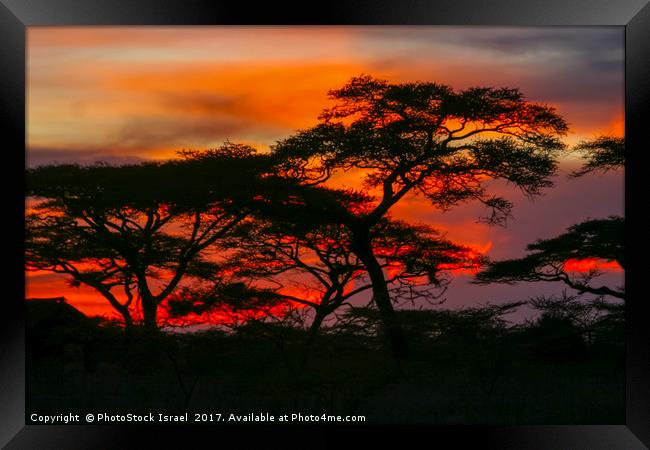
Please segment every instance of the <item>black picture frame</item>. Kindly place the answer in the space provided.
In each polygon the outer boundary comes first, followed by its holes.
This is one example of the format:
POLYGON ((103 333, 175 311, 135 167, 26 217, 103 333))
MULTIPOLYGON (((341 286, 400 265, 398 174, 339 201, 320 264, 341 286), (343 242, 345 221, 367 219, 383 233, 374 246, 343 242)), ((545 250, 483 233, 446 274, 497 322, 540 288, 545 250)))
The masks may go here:
MULTIPOLYGON (((314 24, 423 25, 569 26, 608 25, 625 27, 626 64, 625 109, 626 131, 626 245, 630 262, 626 269, 626 289, 629 293, 626 314, 626 422, 622 424, 579 426, 438 426, 409 428, 409 436, 394 427, 366 427, 355 430, 355 442, 378 436, 386 446, 414 442, 413 433, 421 434, 425 441, 438 446, 443 439, 453 442, 454 447, 470 445, 480 448, 523 449, 640 449, 650 445, 650 343, 648 303, 643 297, 641 245, 647 238, 635 224, 641 223, 644 187, 642 181, 645 124, 650 123, 650 6, 647 0, 547 0, 543 1, 479 0, 461 0, 343 1, 327 3, 304 3, 299 6, 269 2, 255 5, 244 2, 197 0, 0 0, 0 117, 4 140, 4 157, 11 159, 3 180, 6 195, 7 241, 16 244, 5 258, 10 262, 5 281, 13 287, 5 293, 3 313, 5 317, 0 354, 0 444, 9 449, 38 448, 130 448, 136 439, 145 439, 148 448, 195 448, 199 439, 220 444, 224 434, 234 435, 244 447, 251 448, 256 440, 265 447, 290 445, 294 432, 286 427, 256 427, 256 434, 237 426, 216 430, 211 427, 147 427, 71 425, 67 426, 25 425, 24 279, 22 242, 18 236, 24 232, 24 192, 20 192, 25 160, 25 57, 26 27, 50 25, 186 25, 253 24, 304 25, 314 24)), ((299 441, 314 446, 339 446, 352 440, 341 441, 340 426, 327 426, 325 430, 300 426, 306 436, 299 441)))

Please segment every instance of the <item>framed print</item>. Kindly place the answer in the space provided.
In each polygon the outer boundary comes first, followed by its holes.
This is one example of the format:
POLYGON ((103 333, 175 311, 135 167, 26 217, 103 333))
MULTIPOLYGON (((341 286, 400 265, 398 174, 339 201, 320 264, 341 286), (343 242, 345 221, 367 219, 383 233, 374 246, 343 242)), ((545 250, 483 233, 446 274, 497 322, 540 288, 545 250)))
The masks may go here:
POLYGON ((125 448, 142 438, 148 447, 197 447, 200 441, 237 437, 248 446, 338 446, 351 427, 359 444, 373 437, 402 446, 406 435, 490 448, 642 449, 650 443, 648 308, 641 290, 641 232, 642 182, 643 127, 648 119, 650 8, 645 0, 546 2, 341 2, 313 11, 276 4, 255 8, 230 2, 22 1, 2 0, 2 117, 12 174, 5 177, 9 195, 7 231, 16 234, 9 258, 2 358, 2 445, 8 448, 125 448))

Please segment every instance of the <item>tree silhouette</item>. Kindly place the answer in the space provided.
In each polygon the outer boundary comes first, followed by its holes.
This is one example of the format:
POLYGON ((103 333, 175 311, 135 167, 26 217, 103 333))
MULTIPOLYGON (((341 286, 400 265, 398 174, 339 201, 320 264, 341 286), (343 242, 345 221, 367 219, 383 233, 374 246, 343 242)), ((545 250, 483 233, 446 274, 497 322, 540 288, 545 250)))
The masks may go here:
POLYGON ((96 165, 91 166, 65 165, 46 166, 28 170, 27 195, 39 200, 26 218, 26 270, 44 270, 68 275, 72 286, 87 285, 98 291, 124 319, 126 326, 133 325, 132 309, 136 305, 141 308, 144 324, 148 329, 156 329, 157 308, 178 286, 184 277, 203 276, 216 270, 215 263, 202 256, 203 251, 225 236, 241 223, 248 214, 247 205, 260 196, 257 183, 269 157, 254 155, 253 148, 226 143, 222 148, 206 152, 183 152, 183 158, 162 163, 148 163, 118 166, 96 165))
MULTIPOLYGON (((566 232, 554 238, 538 241, 527 246, 527 250, 532 253, 523 258, 494 262, 490 263, 485 270, 477 274, 475 282, 479 284, 496 283, 514 283, 522 281, 561 281, 581 293, 589 293, 597 295, 606 295, 625 300, 624 288, 613 288, 606 286, 593 286, 591 282, 603 272, 595 268, 580 275, 567 269, 567 264, 570 260, 595 258, 601 260, 618 263, 625 270, 624 231, 624 221, 622 217, 611 216, 605 219, 588 220, 571 226, 566 232)), ((581 153, 586 161, 581 168, 573 172, 570 176, 579 177, 597 171, 617 170, 624 166, 624 138, 602 136, 590 141, 582 141, 574 149, 581 153)))
POLYGON ((624 138, 620 137, 605 136, 601 136, 593 140, 580 142, 573 150, 581 154, 585 162, 581 168, 571 173, 573 177, 579 177, 597 171, 605 172, 611 170, 615 170, 624 166, 625 160, 625 147, 624 138))
MULTIPOLYGON (((282 299, 312 308, 315 314, 309 331, 316 333, 325 318, 357 295, 372 287, 364 266, 359 257, 352 252, 350 231, 342 225, 327 225, 308 230, 277 223, 251 223, 251 230, 241 229, 242 235, 230 238, 239 250, 229 261, 235 276, 268 282, 282 299)), ((381 267, 388 272, 387 285, 396 298, 412 300, 416 298, 437 298, 444 290, 448 281, 442 276, 446 269, 476 267, 482 260, 468 248, 456 245, 445 239, 434 229, 425 225, 410 225, 401 221, 383 219, 371 230, 374 248, 381 267)))
POLYGON ((228 327, 233 327, 252 320, 272 318, 277 318, 279 309, 282 316, 287 311, 286 300, 272 289, 252 286, 250 282, 233 279, 232 273, 228 274, 221 271, 216 271, 202 277, 191 284, 183 286, 169 297, 165 305, 168 315, 169 324, 175 326, 188 324, 193 325, 204 323, 224 325, 228 327), (188 322, 183 321, 189 317, 188 322))
POLYGON ((371 210, 360 212, 350 211, 344 222, 351 232, 351 248, 365 266, 372 282, 373 298, 382 316, 384 333, 398 358, 407 354, 407 345, 393 308, 383 272, 373 248, 371 229, 408 193, 422 194, 438 209, 447 210, 465 201, 474 200, 482 202, 490 211, 487 222, 502 223, 510 212, 512 205, 507 199, 489 194, 485 182, 491 179, 505 179, 530 196, 538 194, 541 189, 552 185, 550 177, 556 170, 555 155, 565 147, 558 138, 567 131, 567 124, 552 108, 526 101, 518 89, 476 88, 456 91, 447 86, 424 82, 393 84, 367 76, 353 78, 340 89, 330 91, 330 96, 337 104, 321 113, 319 125, 277 143, 272 151, 285 162, 281 166, 285 175, 307 184, 325 183, 335 172, 356 169, 363 171, 365 187, 378 196, 371 210))
MULTIPOLYGON (((215 288, 198 287, 195 293, 185 292, 174 307, 177 315, 183 310, 200 314, 207 311, 209 302, 218 307, 228 304, 228 298, 239 304, 255 305, 229 295, 223 284, 225 272, 233 281, 231 285, 247 286, 242 291, 242 297, 259 300, 262 307, 282 301, 313 309, 314 316, 310 328, 311 335, 318 331, 324 319, 357 295, 372 287, 364 265, 351 249, 351 236, 348 228, 338 223, 322 223, 323 207, 326 198, 359 210, 368 207, 369 199, 360 194, 319 188, 303 188, 300 197, 293 196, 290 203, 284 202, 274 203, 274 209, 267 211, 258 210, 258 219, 249 221, 218 245, 231 256, 220 265, 220 273, 205 277, 203 281, 215 283, 215 288), (198 301, 195 307, 189 305, 198 301)), ((434 299, 444 291, 448 281, 443 275, 446 270, 461 268, 477 268, 484 259, 469 248, 451 243, 433 228, 425 225, 411 225, 401 221, 384 218, 371 229, 374 248, 382 268, 390 274, 386 281, 396 298, 413 300, 417 298, 434 299)), ((336 208, 330 206, 326 209, 333 213, 336 208)), ((333 216, 324 214, 330 221, 333 216)))
POLYGON ((524 281, 561 281, 581 293, 589 293, 597 295, 607 295, 622 299, 626 298, 624 290, 605 286, 593 286, 593 280, 603 272, 595 268, 584 273, 571 271, 570 260, 594 258, 606 261, 615 261, 623 268, 625 267, 623 234, 624 230, 624 220, 619 217, 611 217, 607 219, 589 220, 572 226, 564 233, 554 238, 538 241, 527 246, 527 250, 532 253, 523 258, 494 262, 489 264, 487 268, 476 275, 476 284, 501 283, 511 284, 524 281))
POLYGON ((620 302, 607 302, 603 296, 591 301, 585 302, 580 295, 568 295, 564 292, 559 296, 539 296, 531 299, 527 302, 530 306, 548 316, 565 319, 572 323, 583 335, 588 343, 592 343, 597 335, 605 329, 620 325, 624 319, 624 304, 620 302))

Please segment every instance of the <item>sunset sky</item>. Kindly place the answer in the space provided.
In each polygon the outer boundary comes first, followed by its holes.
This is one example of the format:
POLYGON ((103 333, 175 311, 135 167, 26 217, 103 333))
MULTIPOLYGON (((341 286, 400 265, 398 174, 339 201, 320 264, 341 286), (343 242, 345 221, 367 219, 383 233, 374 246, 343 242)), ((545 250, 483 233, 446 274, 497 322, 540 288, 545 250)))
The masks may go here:
MULTIPOLYGON (((549 27, 543 28, 439 27, 155 27, 29 27, 27 38, 27 165, 33 166, 56 162, 89 162, 100 160, 113 163, 172 158, 177 150, 216 147, 226 140, 253 145, 263 150, 297 130, 314 125, 321 110, 328 105, 327 91, 341 86, 352 77, 365 73, 394 82, 433 81, 459 89, 474 86, 519 87, 528 100, 553 105, 569 124, 568 145, 603 134, 624 135, 624 27, 549 27)), ((514 218, 505 229, 476 223, 483 210, 472 203, 442 215, 417 197, 406 198, 392 213, 413 222, 427 222, 447 231, 449 239, 474 246, 494 259, 522 256, 526 243, 559 234, 570 225, 589 218, 623 215, 623 172, 592 175, 570 181, 566 175, 581 162, 569 154, 561 159, 561 170, 554 187, 532 202, 505 185, 495 184, 495 191, 506 192, 515 205, 514 218)), ((476 286, 467 283, 468 275, 459 274, 447 293, 446 307, 520 299, 562 290, 562 285, 476 286)), ((65 296, 86 313, 102 312, 103 303, 90 289, 70 289, 57 274, 30 274, 28 281, 28 297, 65 296)), ((622 272, 615 270, 604 277, 622 281, 622 272)), ((349 175, 345 182, 355 185, 355 179, 349 175)))

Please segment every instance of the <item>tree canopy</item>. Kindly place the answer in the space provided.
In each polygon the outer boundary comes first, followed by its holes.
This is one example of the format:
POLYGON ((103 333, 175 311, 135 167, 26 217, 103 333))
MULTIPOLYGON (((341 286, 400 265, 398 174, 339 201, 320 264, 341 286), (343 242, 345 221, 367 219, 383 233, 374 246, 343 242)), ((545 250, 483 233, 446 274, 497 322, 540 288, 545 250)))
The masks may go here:
POLYGON ((625 143, 623 137, 601 136, 593 140, 581 142, 573 149, 580 154, 585 161, 582 167, 572 173, 572 176, 579 177, 596 171, 605 172, 618 169, 624 166, 625 160, 625 143))
POLYGON ((594 286, 593 281, 601 272, 595 268, 583 273, 572 272, 567 264, 572 260, 594 258, 601 260, 617 262, 621 267, 625 268, 624 251, 624 220, 619 217, 611 217, 606 219, 590 220, 569 227, 565 233, 551 239, 539 240, 527 246, 528 255, 522 258, 493 262, 476 275, 476 284, 505 283, 511 284, 524 281, 561 281, 577 291, 601 295, 608 295, 618 298, 625 299, 625 293, 623 289, 604 286, 594 286))
POLYGON ((518 89, 500 88, 474 88, 456 91, 447 86, 424 82, 393 84, 366 75, 353 79, 340 89, 330 91, 330 97, 337 103, 322 113, 318 125, 279 142, 274 148, 275 154, 281 156, 286 174, 307 183, 321 183, 327 181, 336 170, 364 169, 366 188, 379 188, 381 192, 378 204, 364 218, 374 223, 408 192, 416 191, 426 196, 436 206, 446 209, 464 200, 477 199, 496 211, 492 218, 499 221, 509 212, 511 205, 507 200, 489 195, 482 184, 489 178, 504 178, 531 195, 538 194, 542 188, 551 186, 550 177, 556 169, 555 156, 565 148, 559 138, 568 130, 566 123, 551 107, 529 102, 518 89))
MULTIPOLYGON (((123 316, 127 326, 133 322, 132 313, 135 306, 141 310, 146 326, 156 328, 156 308, 179 284, 185 276, 200 276, 215 270, 214 263, 203 257, 202 252, 240 224, 249 213, 252 204, 267 190, 259 187, 270 158, 256 155, 250 147, 229 144, 219 149, 203 153, 185 152, 184 158, 165 162, 115 166, 101 165, 56 165, 30 169, 27 173, 27 192, 36 202, 26 217, 26 265, 28 270, 45 270, 69 275, 72 285, 84 284, 95 288, 123 316)), ((264 181, 273 184, 273 178, 264 181)))

